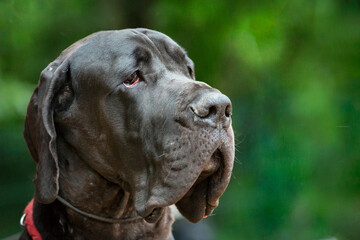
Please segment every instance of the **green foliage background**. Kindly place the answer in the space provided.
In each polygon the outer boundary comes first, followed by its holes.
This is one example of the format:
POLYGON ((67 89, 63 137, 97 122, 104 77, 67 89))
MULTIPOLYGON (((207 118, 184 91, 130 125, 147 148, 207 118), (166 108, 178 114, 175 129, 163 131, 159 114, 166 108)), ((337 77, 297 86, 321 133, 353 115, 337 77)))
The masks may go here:
POLYGON ((22 135, 26 107, 42 69, 70 44, 94 31, 135 27, 145 27, 158 30, 170 36, 186 49, 196 65, 197 79, 209 83, 231 97, 234 106, 233 117, 237 148, 235 168, 231 184, 221 200, 215 216, 209 219, 216 228, 217 239, 322 239, 332 237, 339 239, 360 239, 360 2, 353 0, 339 0, 237 1, 233 0, 221 1, 175 1, 155 0, 151 1, 49 0, 1 0, 0 8, 0 238, 21 231, 18 222, 23 208, 32 197, 35 166, 26 148, 22 135))

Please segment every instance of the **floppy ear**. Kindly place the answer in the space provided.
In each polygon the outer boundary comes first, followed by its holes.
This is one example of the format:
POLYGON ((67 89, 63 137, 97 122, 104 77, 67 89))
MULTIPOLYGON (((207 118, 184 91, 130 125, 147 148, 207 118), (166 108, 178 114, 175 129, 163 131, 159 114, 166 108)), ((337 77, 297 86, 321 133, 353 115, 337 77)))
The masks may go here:
POLYGON ((57 135, 54 123, 54 98, 61 87, 66 81, 69 75, 69 61, 67 60, 60 62, 57 59, 42 71, 39 82, 31 98, 27 111, 25 122, 24 136, 30 152, 37 165, 37 171, 35 181, 35 197, 37 201, 46 204, 53 202, 56 198, 59 190, 59 186, 58 179, 59 175, 58 158, 56 146, 56 139, 57 135))

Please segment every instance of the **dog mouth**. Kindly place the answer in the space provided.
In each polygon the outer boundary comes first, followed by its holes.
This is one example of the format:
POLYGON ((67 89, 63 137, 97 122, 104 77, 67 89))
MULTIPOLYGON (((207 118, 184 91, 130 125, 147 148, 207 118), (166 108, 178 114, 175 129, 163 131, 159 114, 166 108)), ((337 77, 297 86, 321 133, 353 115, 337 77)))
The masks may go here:
POLYGON ((224 186, 218 186, 224 184, 222 180, 224 173, 224 157, 220 149, 217 149, 212 155, 209 163, 201 173, 195 182, 191 187, 187 193, 176 203, 177 208, 178 208, 182 215, 190 221, 195 223, 206 217, 211 215, 213 211, 218 205, 218 200, 223 191, 224 186))
MULTIPOLYGON (((232 149, 225 145, 219 147, 211 154, 209 159, 196 176, 194 176, 194 180, 185 187, 181 187, 174 191, 170 188, 162 194, 153 196, 150 200, 142 203, 146 205, 139 205, 138 209, 143 210, 138 212, 147 222, 152 223, 157 222, 163 215, 165 207, 175 204, 182 215, 191 222, 195 223, 206 217, 211 215, 214 210, 218 205, 220 196, 223 194, 230 180, 233 164, 233 154, 232 149)), ((182 173, 186 174, 192 169, 184 169, 182 173)), ((177 179, 181 179, 183 175, 179 172, 177 179)))
MULTIPOLYGON (((189 221, 194 222, 198 222, 203 218, 209 216, 218 205, 217 196, 215 200, 211 191, 212 187, 217 184, 220 180, 222 175, 223 169, 223 154, 218 148, 212 155, 209 162, 199 175, 195 182, 185 194, 182 198, 175 203, 179 210, 189 221), (194 206, 198 206, 195 209, 194 206)), ((152 212, 143 219, 150 223, 157 222, 162 215, 165 207, 157 207, 152 210, 152 212)))

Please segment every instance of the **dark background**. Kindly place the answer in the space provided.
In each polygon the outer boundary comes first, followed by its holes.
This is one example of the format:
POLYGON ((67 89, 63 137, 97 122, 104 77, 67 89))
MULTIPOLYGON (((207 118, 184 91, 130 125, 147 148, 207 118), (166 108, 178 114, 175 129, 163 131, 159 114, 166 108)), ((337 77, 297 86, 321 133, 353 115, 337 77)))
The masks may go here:
POLYGON ((171 37, 186 49, 196 65, 196 79, 209 83, 231 97, 233 104, 233 125, 235 130, 237 151, 233 177, 228 189, 222 198, 214 216, 207 220, 213 227, 217 239, 319 239, 330 238, 360 240, 360 1, 345 0, 231 1, 171 1, 59 0, 1 0, 0 5, 0 238, 19 231, 19 219, 26 204, 32 197, 35 166, 26 148, 22 135, 26 107, 42 69, 59 55, 62 50, 77 40, 95 31, 136 27, 147 27, 163 32, 171 37))

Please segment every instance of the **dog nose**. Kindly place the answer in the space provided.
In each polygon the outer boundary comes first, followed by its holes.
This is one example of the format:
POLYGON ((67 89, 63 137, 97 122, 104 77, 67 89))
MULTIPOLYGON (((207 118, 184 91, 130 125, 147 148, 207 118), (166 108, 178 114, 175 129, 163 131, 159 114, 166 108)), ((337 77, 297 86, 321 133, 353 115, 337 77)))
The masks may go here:
POLYGON ((190 104, 190 109, 195 116, 195 122, 207 125, 216 128, 229 128, 231 120, 232 108, 231 102, 229 98, 223 94, 219 92, 209 92, 202 95, 196 99, 194 103, 190 104))

